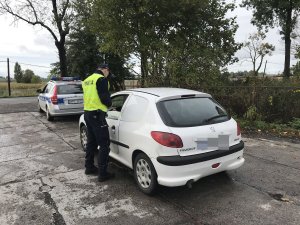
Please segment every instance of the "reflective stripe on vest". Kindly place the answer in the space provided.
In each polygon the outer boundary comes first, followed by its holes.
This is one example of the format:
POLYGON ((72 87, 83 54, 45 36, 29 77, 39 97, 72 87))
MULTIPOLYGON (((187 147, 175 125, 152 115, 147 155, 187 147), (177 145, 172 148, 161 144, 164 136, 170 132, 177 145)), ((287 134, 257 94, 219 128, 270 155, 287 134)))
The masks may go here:
MULTIPOLYGON (((101 110, 105 112, 107 112, 107 106, 104 105, 101 101, 99 97, 96 84, 98 79, 104 77, 104 76, 100 74, 94 73, 88 77, 82 82, 82 86, 84 95, 84 110, 87 111, 101 110)), ((109 81, 108 83, 108 90, 109 88, 109 81)))

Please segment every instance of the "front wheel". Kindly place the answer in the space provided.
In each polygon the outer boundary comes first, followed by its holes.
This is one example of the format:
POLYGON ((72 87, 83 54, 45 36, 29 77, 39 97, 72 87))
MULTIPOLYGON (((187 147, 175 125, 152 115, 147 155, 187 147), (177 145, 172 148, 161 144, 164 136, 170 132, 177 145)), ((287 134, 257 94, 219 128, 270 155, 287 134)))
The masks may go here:
POLYGON ((80 128, 80 138, 81 144, 83 151, 86 151, 87 143, 87 127, 84 125, 83 124, 80 128))
POLYGON ((141 154, 138 154, 134 161, 134 177, 137 184, 141 191, 149 195, 154 194, 158 186, 157 179, 157 175, 154 167, 151 161, 147 155, 143 153, 139 153, 141 154))

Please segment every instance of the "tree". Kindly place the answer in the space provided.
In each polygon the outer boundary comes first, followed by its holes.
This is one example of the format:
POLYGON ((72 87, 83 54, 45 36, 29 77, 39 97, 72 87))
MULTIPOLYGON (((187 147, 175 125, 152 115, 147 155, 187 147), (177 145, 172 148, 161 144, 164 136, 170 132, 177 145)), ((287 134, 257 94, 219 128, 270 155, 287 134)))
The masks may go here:
POLYGON ((31 83, 32 78, 35 76, 34 72, 32 70, 26 69, 23 73, 23 77, 22 82, 25 83, 31 83))
POLYGON ((47 78, 48 78, 49 81, 52 77, 60 77, 60 66, 58 65, 60 65, 57 61, 56 63, 52 63, 51 65, 51 69, 47 78))
POLYGON ((73 21, 72 31, 70 33, 69 38, 66 44, 68 63, 68 69, 71 75, 79 76, 83 78, 93 72, 94 72, 97 65, 104 61, 104 55, 99 50, 97 42, 97 37, 91 32, 87 26, 87 21, 90 17, 90 7, 86 0, 77 0, 73 6, 75 13, 73 21))
POLYGON ((14 77, 17 83, 21 83, 23 78, 23 75, 21 67, 19 63, 17 62, 15 63, 14 72, 14 77))
POLYGON ((226 18, 225 16, 228 11, 234 8, 234 4, 227 4, 222 0, 186 1, 152 0, 113 0, 109 1, 101 0, 95 0, 92 8, 91 17, 89 24, 91 28, 100 39, 101 43, 101 49, 105 52, 111 52, 121 56, 124 58, 133 56, 140 61, 141 71, 141 85, 144 86, 147 81, 159 81, 164 80, 167 85, 172 85, 172 82, 180 85, 192 83, 196 80, 203 79, 209 80, 206 77, 215 73, 219 73, 219 68, 233 61, 233 56, 239 45, 235 43, 234 36, 237 26, 234 18, 226 18))
POLYGON ((251 22, 255 25, 257 25, 259 29, 263 28, 268 29, 269 27, 273 28, 276 26, 280 26, 281 30, 280 29, 280 34, 282 35, 285 42, 285 51, 284 74, 285 78, 290 76, 290 64, 291 42, 291 35, 295 27, 300 10, 300 0, 263 0, 265 1, 257 0, 243 0, 242 6, 253 9, 253 17, 251 22))
POLYGON ((248 40, 244 45, 246 48, 250 56, 253 66, 253 70, 254 76, 258 76, 258 72, 260 69, 262 65, 263 60, 266 55, 272 55, 272 53, 275 49, 275 46, 272 45, 266 42, 263 42, 266 36, 263 32, 259 32, 253 34, 249 36, 248 40))
POLYGON ((37 76, 38 75, 33 75, 31 79, 31 83, 41 83, 42 81, 41 77, 37 76))
POLYGON ((97 36, 93 33, 91 31, 87 25, 91 10, 90 7, 86 2, 86 0, 78 0, 74 5, 75 16, 72 31, 66 44, 68 63, 68 70, 72 76, 79 76, 83 79, 88 75, 94 72, 98 64, 105 62, 108 63, 115 76, 115 78, 111 80, 111 85, 113 90, 119 90, 123 88, 124 79, 130 77, 128 69, 124 67, 126 60, 117 55, 109 53, 100 52, 99 48, 99 44, 97 40, 97 36))
POLYGON ((62 76, 68 76, 66 55, 65 44, 66 36, 69 34, 70 24, 72 20, 72 14, 70 4, 71 6, 70 0, 54 0, 48 1, 26 0, 13 1, 9 0, 0 0, 0 15, 7 13, 13 16, 15 22, 20 20, 28 23, 34 26, 39 25, 45 29, 50 33, 54 40, 58 51, 60 66, 60 71, 62 76))

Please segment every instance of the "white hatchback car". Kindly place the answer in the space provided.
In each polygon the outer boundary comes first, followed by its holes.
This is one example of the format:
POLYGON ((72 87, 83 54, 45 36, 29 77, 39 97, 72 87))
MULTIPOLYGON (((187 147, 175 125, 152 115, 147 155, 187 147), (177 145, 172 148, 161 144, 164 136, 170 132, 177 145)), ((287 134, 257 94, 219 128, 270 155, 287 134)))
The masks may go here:
MULTIPOLYGON (((110 156, 125 165, 134 170, 134 176, 138 186, 144 193, 149 194, 153 193, 158 185, 173 186, 189 185, 203 177, 223 171, 235 169, 241 166, 245 161, 243 157, 244 144, 242 140, 239 126, 235 120, 229 116, 223 108, 208 94, 191 90, 174 88, 141 88, 118 92, 112 95, 112 105, 107 114, 111 143, 111 149, 110 156)), ((87 136, 87 131, 83 115, 81 115, 79 123, 81 143, 84 149, 86 148, 87 136)))
POLYGON ((57 78, 49 81, 43 89, 38 89, 37 92, 39 93, 38 100, 38 108, 40 112, 46 112, 47 120, 51 121, 57 116, 61 116, 81 114, 83 113, 83 92, 81 82, 78 78, 70 77, 63 77, 60 79, 57 78))

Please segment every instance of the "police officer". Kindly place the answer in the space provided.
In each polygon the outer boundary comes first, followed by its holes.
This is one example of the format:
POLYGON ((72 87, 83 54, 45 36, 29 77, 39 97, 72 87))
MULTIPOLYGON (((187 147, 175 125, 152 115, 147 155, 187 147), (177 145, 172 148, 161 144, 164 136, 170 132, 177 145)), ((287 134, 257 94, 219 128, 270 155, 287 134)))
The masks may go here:
POLYGON ((97 71, 85 79, 82 84, 84 96, 84 117, 87 127, 88 133, 86 154, 85 161, 85 174, 90 175, 98 175, 98 180, 102 182, 114 177, 114 174, 108 172, 107 170, 110 148, 109 149, 110 143, 108 127, 105 117, 107 110, 111 105, 111 100, 110 96, 109 89, 110 84, 107 78, 110 73, 108 64, 103 64, 97 67, 97 71), (94 164, 94 155, 99 145, 100 147, 98 157, 98 164, 99 170, 94 164))

